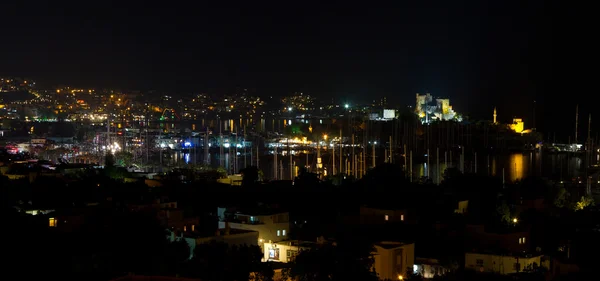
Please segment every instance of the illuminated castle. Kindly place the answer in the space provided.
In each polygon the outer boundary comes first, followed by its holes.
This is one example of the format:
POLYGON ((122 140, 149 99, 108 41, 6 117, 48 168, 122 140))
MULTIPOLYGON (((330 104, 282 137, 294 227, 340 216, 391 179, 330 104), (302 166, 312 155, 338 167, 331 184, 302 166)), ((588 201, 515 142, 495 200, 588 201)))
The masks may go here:
POLYGON ((513 123, 511 124, 509 124, 509 128, 515 132, 518 133, 522 133, 524 130, 524 123, 522 119, 520 118, 513 118, 513 123))
POLYGON ((415 114, 417 114, 422 123, 429 123, 433 121, 444 121, 451 120, 462 121, 462 118, 453 110, 449 99, 435 99, 435 104, 433 101, 433 97, 428 93, 421 96, 418 92, 416 95, 416 101, 415 114))

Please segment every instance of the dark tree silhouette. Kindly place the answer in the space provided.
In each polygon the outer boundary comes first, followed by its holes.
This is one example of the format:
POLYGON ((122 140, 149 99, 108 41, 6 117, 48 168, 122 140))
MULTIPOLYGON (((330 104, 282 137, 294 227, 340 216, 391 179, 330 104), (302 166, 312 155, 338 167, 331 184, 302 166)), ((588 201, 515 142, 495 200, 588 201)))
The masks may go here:
POLYGON ((255 185, 259 180, 259 169, 255 166, 248 166, 240 171, 243 177, 242 182, 242 186, 246 187, 250 187, 255 185))
MULTIPOLYGON (((248 280, 251 272, 265 272, 267 271, 261 262, 262 252, 258 246, 228 246, 227 244, 213 241, 213 242, 198 245, 194 250, 194 256, 190 267, 193 268, 192 276, 209 281, 221 281, 248 280)), ((260 274, 266 276, 268 274, 260 274)))
POLYGON ((375 168, 368 171, 364 177, 359 181, 359 186, 365 190, 372 191, 374 187, 382 191, 386 190, 393 190, 398 188, 398 186, 405 185, 409 184, 400 165, 394 164, 385 163, 379 165, 375 168))
POLYGON ((183 266, 185 262, 187 262, 190 257, 190 249, 188 243, 183 239, 181 240, 177 240, 172 242, 167 245, 166 252, 166 265, 170 273, 180 273, 183 266))
POLYGON ((295 178, 294 182, 294 186, 298 188, 307 188, 305 189, 315 188, 319 186, 321 182, 320 181, 317 174, 308 172, 306 168, 305 167, 301 167, 300 166, 298 176, 295 178))
POLYGON ((96 250, 99 253, 104 253, 113 273, 123 273, 132 272, 138 274, 160 273, 163 269, 163 259, 165 256, 167 241, 164 229, 158 223, 152 214, 142 214, 133 213, 129 214, 115 214, 111 216, 111 227, 105 232, 100 235, 96 250))
POLYGON ((107 167, 111 167, 115 165, 115 159, 113 154, 109 152, 105 156, 105 162, 104 166, 107 167))
POLYGON ((336 245, 329 244, 321 245, 313 249, 303 251, 298 254, 291 268, 287 273, 290 277, 295 278, 301 281, 318 281, 341 280, 379 280, 376 274, 372 269, 374 260, 372 256, 373 248, 372 244, 354 239, 343 239, 336 245))

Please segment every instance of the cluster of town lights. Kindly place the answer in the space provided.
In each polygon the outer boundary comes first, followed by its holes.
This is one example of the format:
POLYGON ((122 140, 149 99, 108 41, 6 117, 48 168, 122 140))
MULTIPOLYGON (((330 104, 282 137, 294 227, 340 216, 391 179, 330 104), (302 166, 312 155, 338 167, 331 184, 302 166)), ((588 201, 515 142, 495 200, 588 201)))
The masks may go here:
POLYGON ((104 150, 108 150, 112 153, 114 153, 120 150, 121 149, 118 143, 116 142, 115 141, 112 145, 104 146, 103 147, 104 150))

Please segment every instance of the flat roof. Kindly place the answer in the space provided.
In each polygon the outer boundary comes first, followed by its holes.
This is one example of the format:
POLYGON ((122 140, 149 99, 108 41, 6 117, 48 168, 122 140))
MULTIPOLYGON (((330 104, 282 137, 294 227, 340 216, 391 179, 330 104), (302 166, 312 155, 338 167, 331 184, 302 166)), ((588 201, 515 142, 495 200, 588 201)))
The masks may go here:
POLYGON ((385 249, 391 249, 411 244, 412 243, 407 243, 391 241, 382 241, 380 242, 374 243, 374 245, 385 249))
POLYGON ((533 258, 542 256, 544 255, 540 253, 524 252, 518 252, 498 251, 494 251, 490 250, 480 251, 474 250, 476 251, 469 251, 465 252, 465 255, 470 254, 490 255, 503 256, 517 257, 524 258, 533 258))
POLYGON ((281 209, 267 208, 243 208, 241 209, 234 214, 238 215, 259 216, 268 216, 280 214, 289 213, 290 212, 281 209))
MULTIPOLYGON (((216 237, 216 229, 215 232, 211 233, 203 232, 186 232, 182 235, 187 238, 205 238, 216 237)), ((254 232, 258 233, 257 231, 241 229, 230 228, 229 233, 229 235, 243 234, 250 233, 254 233, 254 232)), ((225 228, 220 228, 222 229, 218 229, 220 237, 221 236, 226 236, 225 233, 225 228)))

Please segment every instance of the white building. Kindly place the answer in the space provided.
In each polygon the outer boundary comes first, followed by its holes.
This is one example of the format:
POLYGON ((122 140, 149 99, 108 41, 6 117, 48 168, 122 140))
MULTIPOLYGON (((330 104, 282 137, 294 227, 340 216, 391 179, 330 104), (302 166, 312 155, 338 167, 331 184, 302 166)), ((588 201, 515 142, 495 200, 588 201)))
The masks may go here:
POLYGON ((481 272, 490 272, 502 274, 509 274, 521 272, 541 266, 549 268, 549 262, 546 262, 541 255, 506 255, 482 253, 465 253, 465 269, 475 270, 481 272))
POLYGON ((380 280, 397 280, 406 277, 406 273, 414 269, 414 243, 390 242, 380 242, 375 244, 374 261, 373 267, 378 275, 380 280))
POLYGON ((238 229, 256 231, 259 233, 258 241, 259 245, 265 242, 276 242, 288 240, 290 228, 289 212, 281 212, 265 210, 261 210, 238 212, 231 214, 226 214, 226 208, 218 208, 219 224, 219 228, 225 228, 225 222, 228 222, 231 229, 238 229))
POLYGON ((310 249, 310 247, 314 246, 314 243, 307 242, 285 241, 275 243, 271 243, 267 242, 263 243, 264 255, 263 261, 279 262, 286 263, 293 261, 300 251, 310 249))
MULTIPOLYGON (((374 244, 375 251, 372 253, 374 261, 373 268, 378 275, 380 280, 397 280, 406 277, 406 273, 414 269, 414 243, 391 242, 385 241, 374 244)), ((284 241, 276 243, 263 242, 263 250, 264 256, 263 261, 287 263, 292 262, 301 251, 310 249, 315 246, 315 243, 307 242, 284 241)))

